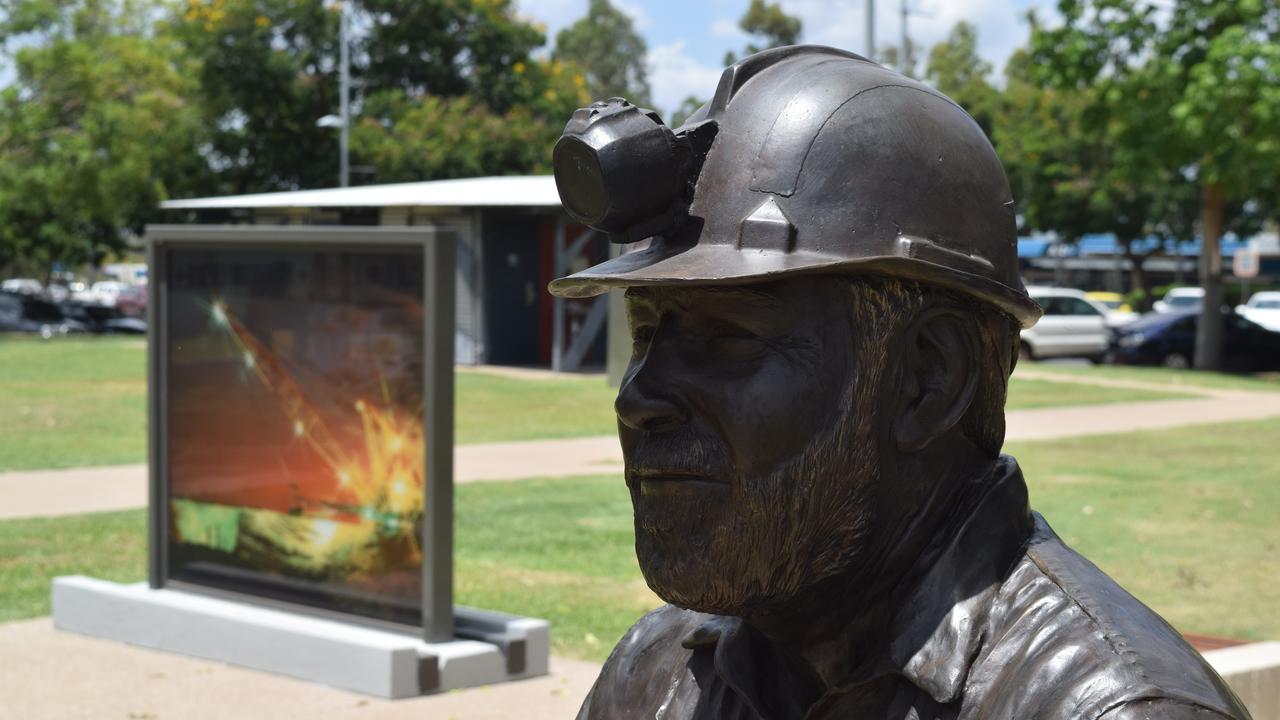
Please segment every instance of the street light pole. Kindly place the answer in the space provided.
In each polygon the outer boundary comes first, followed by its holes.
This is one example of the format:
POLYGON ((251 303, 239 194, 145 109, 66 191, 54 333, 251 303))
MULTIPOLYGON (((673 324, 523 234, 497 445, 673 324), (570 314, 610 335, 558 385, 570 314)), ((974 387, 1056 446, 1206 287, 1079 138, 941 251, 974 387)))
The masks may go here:
POLYGON ((875 47, 875 4, 874 0, 866 0, 866 43, 867 59, 875 61, 876 50, 875 47))
POLYGON ((901 22, 901 47, 899 61, 899 71, 904 74, 908 74, 909 52, 908 21, 909 15, 908 0, 900 0, 901 22))
POLYGON ((350 169, 349 164, 349 146, 350 112, 349 100, 350 90, 350 67, 347 4, 345 0, 339 5, 340 82, 340 118, 341 122, 340 139, 340 165, 339 182, 341 188, 349 186, 350 169))

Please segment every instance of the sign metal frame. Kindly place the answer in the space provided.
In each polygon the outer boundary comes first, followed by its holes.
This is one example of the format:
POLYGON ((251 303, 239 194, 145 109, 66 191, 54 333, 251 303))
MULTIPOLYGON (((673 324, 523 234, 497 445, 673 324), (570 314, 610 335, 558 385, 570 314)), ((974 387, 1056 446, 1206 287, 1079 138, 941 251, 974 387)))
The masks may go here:
POLYGON ((461 229, 454 223, 436 225, 395 227, 373 226, 162 225, 150 225, 144 230, 149 268, 148 305, 149 343, 147 352, 149 501, 148 524, 148 581, 151 588, 170 587, 359 624, 419 634, 425 642, 446 642, 454 639, 453 576, 453 478, 455 286, 456 247, 461 229), (423 335, 424 511, 420 541, 423 552, 420 627, 175 580, 168 576, 169 478, 168 435, 169 399, 165 391, 169 366, 167 330, 169 307, 168 256, 172 249, 311 250, 325 249, 364 251, 416 248, 423 252, 423 335))

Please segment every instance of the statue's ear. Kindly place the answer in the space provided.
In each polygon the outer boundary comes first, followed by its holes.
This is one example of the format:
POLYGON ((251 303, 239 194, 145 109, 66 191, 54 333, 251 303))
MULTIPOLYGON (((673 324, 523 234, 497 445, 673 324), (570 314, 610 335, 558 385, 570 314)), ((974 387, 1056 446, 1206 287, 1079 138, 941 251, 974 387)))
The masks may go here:
POLYGON ((934 309, 921 314, 905 332, 902 361, 898 369, 900 382, 894 436, 898 449, 903 452, 915 452, 923 449, 961 421, 972 402, 978 381, 976 340, 969 323, 956 311, 949 309, 934 309))

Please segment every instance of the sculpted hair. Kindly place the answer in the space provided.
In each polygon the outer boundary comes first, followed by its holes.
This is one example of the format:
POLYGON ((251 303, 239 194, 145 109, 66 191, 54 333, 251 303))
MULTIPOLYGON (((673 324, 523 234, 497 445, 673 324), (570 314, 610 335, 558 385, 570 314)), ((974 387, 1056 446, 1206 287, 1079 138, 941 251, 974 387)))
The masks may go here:
POLYGON ((922 313, 940 307, 956 310, 965 320, 965 331, 971 333, 978 355, 979 378, 974 398, 959 424, 960 431, 979 448, 993 457, 1000 453, 1005 435, 1005 407, 1009 378, 1016 363, 1019 334, 1019 327, 1014 319, 998 309, 965 295, 914 281, 874 276, 865 276, 850 279, 850 317, 857 337, 863 338, 856 356, 861 367, 887 368, 889 339, 904 329, 922 313))

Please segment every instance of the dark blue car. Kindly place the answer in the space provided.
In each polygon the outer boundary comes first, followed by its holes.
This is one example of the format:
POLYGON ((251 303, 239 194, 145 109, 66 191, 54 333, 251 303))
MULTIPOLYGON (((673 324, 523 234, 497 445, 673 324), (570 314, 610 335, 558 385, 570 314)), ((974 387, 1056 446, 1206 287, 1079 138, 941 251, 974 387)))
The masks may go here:
MULTIPOLYGON (((1107 356, 1109 361, 1121 364, 1158 365, 1173 368, 1190 368, 1193 362, 1199 311, 1184 311, 1169 313, 1150 313, 1116 330, 1110 340, 1107 356)), ((1272 332, 1232 312, 1224 314, 1222 368, 1229 371, 1248 372, 1280 369, 1280 333, 1272 332)))

